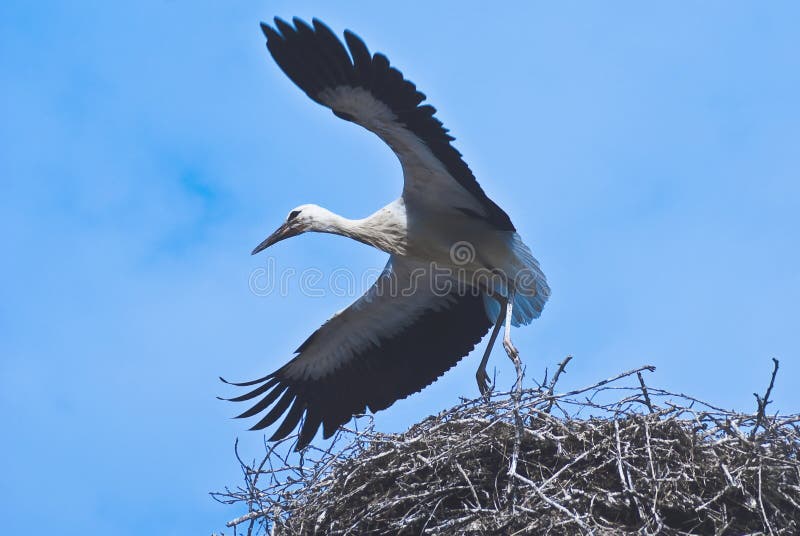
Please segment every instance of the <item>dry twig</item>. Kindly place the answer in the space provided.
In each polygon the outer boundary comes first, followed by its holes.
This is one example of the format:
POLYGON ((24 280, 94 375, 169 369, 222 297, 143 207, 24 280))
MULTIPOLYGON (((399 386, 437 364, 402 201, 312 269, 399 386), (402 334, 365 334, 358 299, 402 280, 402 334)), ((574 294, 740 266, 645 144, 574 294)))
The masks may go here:
POLYGON ((769 385, 763 398, 760 397, 757 393, 753 393, 757 401, 757 417, 755 425, 751 431, 750 438, 752 439, 755 435, 765 416, 766 408, 770 402, 769 397, 773 388, 776 376, 779 366, 779 361, 772 357, 773 365, 773 369, 769 385))

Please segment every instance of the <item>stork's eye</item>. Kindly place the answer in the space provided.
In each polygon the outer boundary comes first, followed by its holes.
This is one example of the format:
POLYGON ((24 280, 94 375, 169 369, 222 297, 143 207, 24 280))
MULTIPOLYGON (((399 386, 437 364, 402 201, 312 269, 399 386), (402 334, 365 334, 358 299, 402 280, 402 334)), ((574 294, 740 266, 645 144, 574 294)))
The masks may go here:
POLYGON ((298 210, 294 210, 292 211, 291 211, 287 219, 287 221, 290 221, 297 217, 300 213, 302 211, 298 210))

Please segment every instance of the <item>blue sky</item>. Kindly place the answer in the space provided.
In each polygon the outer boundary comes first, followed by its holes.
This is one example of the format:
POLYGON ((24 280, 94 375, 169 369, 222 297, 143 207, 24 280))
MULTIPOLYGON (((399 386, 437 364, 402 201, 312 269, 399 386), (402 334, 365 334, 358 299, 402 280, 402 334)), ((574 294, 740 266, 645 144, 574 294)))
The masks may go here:
MULTIPOLYGON (((288 293, 262 296, 250 291, 249 276, 269 262, 248 252, 298 204, 314 202, 351 217, 362 217, 399 195, 402 176, 393 155, 377 139, 310 102, 271 62, 257 24, 276 15, 322 18, 338 33, 349 27, 388 58, 426 93, 485 189, 509 214, 547 272, 554 293, 540 321, 513 334, 531 376, 571 354, 576 356, 560 385, 573 388, 647 362, 659 367, 649 383, 741 410, 754 407, 753 391, 763 391, 773 356, 782 360, 773 410, 800 410, 797 307, 800 298, 800 43, 796 2, 584 3, 404 2, 401 7, 369 2, 192 2, 174 0, 128 4, 101 2, 3 2, 0 6, 0 76, 3 92, 0 132, 0 217, 6 254, 0 268, 0 410, 6 422, 0 462, 0 524, 7 533, 112 534, 209 534, 241 512, 213 503, 206 493, 241 479, 232 451, 237 435, 246 456, 260 453, 262 436, 229 418, 239 409, 214 398, 231 393, 216 378, 249 379, 275 369, 314 328, 353 299, 342 295, 308 296, 290 284, 288 293)), ((275 270, 366 271, 384 266, 385 255, 337 236, 303 236, 271 248, 275 270)), ((479 356, 473 355, 429 389, 377 415, 379 428, 396 431, 475 392, 474 372, 479 356)), ((501 386, 512 383, 512 369, 498 348, 491 362, 501 386)))

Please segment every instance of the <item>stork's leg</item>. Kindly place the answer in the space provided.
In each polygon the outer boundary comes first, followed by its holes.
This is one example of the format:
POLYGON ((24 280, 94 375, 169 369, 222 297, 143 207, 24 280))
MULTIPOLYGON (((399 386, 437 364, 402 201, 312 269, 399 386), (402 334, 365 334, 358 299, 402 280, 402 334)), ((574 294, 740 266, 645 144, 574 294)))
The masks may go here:
POLYGON ((520 359, 518 350, 514 346, 511 340, 511 322, 513 311, 514 292, 510 292, 506 303, 505 328, 503 343, 504 348, 508 356, 514 364, 517 375, 517 381, 515 385, 515 390, 521 389, 523 376, 522 364, 520 359))
POLYGON ((506 309, 505 304, 501 302, 501 306, 499 314, 480 364, 476 372, 476 379, 479 390, 482 396, 486 397, 490 390, 490 383, 488 375, 486 371, 486 366, 496 339, 503 324, 506 316, 506 309))

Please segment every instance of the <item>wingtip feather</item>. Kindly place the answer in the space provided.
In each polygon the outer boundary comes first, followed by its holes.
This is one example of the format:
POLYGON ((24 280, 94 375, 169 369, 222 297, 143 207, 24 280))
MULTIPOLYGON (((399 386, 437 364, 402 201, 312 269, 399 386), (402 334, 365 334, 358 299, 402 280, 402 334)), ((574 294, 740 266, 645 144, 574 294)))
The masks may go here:
POLYGON ((292 18, 292 22, 293 22, 296 29, 298 29, 302 28, 308 31, 312 31, 311 26, 302 19, 296 16, 292 18))
POLYGON ((306 410, 306 403, 299 398, 295 398, 291 408, 286 415, 283 421, 270 438, 269 441, 275 441, 283 439, 296 427, 300 420, 304 411, 306 410))
POLYGON ((221 376, 218 377, 224 384, 240 387, 246 387, 262 383, 274 377, 274 372, 268 375, 258 379, 244 382, 232 382, 227 380, 221 376))
POLYGON ((286 38, 295 33, 296 31, 294 27, 290 24, 281 18, 276 16, 274 19, 275 26, 282 36, 282 37, 286 38))
POLYGON ((268 42, 281 39, 281 35, 275 29, 265 22, 260 22, 260 27, 265 37, 267 38, 268 42))
POLYGON ((318 31, 324 31, 329 33, 335 35, 328 25, 327 25, 315 16, 312 20, 312 24, 314 28, 318 31))

